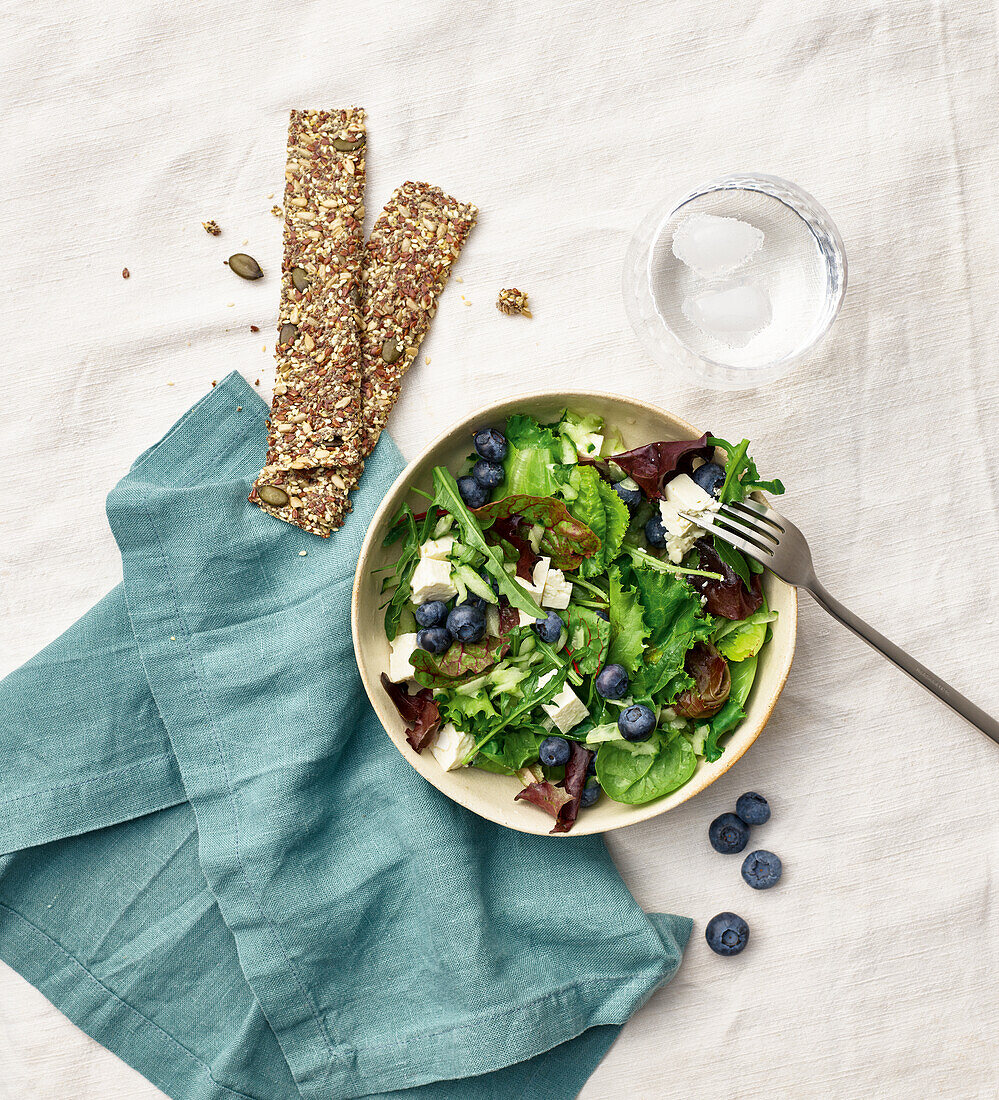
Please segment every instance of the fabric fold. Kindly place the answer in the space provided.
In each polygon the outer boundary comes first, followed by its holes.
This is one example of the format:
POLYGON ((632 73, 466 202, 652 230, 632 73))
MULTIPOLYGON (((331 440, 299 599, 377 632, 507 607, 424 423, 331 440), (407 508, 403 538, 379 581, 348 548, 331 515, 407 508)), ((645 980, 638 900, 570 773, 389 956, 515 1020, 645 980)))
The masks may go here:
MULTIPOLYGON (((364 695, 352 651, 349 602, 354 568, 369 519, 403 463, 384 435, 369 461, 348 523, 323 544, 247 505, 245 496, 264 455, 266 405, 238 375, 230 375, 137 462, 108 499, 108 515, 123 557, 123 592, 104 610, 135 643, 119 669, 106 654, 102 671, 123 701, 145 697, 137 758, 158 760, 188 803, 154 806, 165 794, 133 798, 146 816, 116 820, 106 807, 88 834, 85 814, 68 814, 66 839, 39 832, 48 843, 11 854, 0 867, 0 946, 3 956, 101 1041, 173 1095, 306 1097, 523 1095, 528 1082, 543 1082, 548 1096, 574 1096, 624 1021, 678 968, 691 923, 681 918, 646 916, 631 898, 599 837, 557 842, 496 827, 452 803, 415 773, 381 729, 364 695), (73 996, 34 959, 51 942, 81 967, 73 996), (159 1027, 192 1055, 182 1088, 163 1070, 159 1027), (112 877, 96 902, 84 870, 100 853, 112 877), (67 882, 58 907, 41 908, 57 866, 67 882), (246 1045, 260 1048, 269 1085, 260 1093, 246 1045), (154 1028, 126 1025, 120 1000, 154 1028), (223 1022, 217 1012, 220 990, 232 1001, 223 1022)), ((75 713, 63 726, 81 726, 94 779, 109 749, 75 713)), ((30 773, 5 794, 33 803, 44 782, 30 773)))

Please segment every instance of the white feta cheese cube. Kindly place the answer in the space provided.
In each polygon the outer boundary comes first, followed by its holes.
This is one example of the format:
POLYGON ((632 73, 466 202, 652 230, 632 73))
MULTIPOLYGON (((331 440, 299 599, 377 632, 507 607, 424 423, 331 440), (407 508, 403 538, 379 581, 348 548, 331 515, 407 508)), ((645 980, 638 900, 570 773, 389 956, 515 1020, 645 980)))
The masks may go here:
POLYGON ((556 674, 556 670, 552 670, 538 679, 538 689, 545 687, 552 679, 556 674))
POLYGON ((542 708, 562 734, 566 733, 588 717, 587 708, 575 694, 569 685, 564 685, 560 692, 555 695, 550 703, 544 704, 542 708))
POLYGON ((419 559, 447 560, 455 542, 454 536, 447 535, 437 539, 431 539, 423 543, 419 549, 419 559))
POLYGON ((409 659, 411 655, 417 648, 417 636, 415 632, 400 634, 390 643, 389 679, 393 682, 399 683, 413 677, 414 671, 409 659))
POLYGON ((475 741, 471 735, 458 731, 452 723, 446 723, 438 732, 434 740, 429 746, 432 754, 440 766, 447 771, 463 766, 463 760, 474 747, 475 741))
POLYGON ((519 623, 517 624, 521 627, 532 625, 536 620, 523 611, 518 609, 519 623))
POLYGON ((680 474, 665 486, 665 498, 659 505, 661 519, 668 536, 666 549, 670 560, 675 564, 679 564, 698 539, 706 533, 703 529, 680 515, 681 511, 696 515, 717 511, 720 502, 705 491, 686 474, 680 474))
POLYGON ((548 569, 541 599, 541 606, 556 609, 564 609, 568 607, 572 595, 573 587, 572 583, 566 580, 562 571, 557 569, 548 569))
POLYGON ((520 577, 514 577, 515 581, 537 601, 539 602, 544 589, 550 564, 550 557, 541 557, 534 568, 531 583, 520 577))
POLYGON ((449 562, 433 558, 421 558, 414 571, 411 582, 413 602, 419 605, 432 600, 446 601, 457 595, 457 589, 451 580, 452 569, 449 562))

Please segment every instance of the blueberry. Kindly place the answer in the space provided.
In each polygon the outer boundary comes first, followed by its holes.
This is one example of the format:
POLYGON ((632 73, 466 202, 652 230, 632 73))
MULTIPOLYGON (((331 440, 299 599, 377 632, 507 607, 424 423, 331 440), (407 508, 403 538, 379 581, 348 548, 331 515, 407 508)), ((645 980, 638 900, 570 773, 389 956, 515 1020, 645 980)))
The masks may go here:
POLYGON ((596 615, 605 621, 609 622, 609 612, 605 609, 596 609, 596 615))
POLYGON ((659 548, 665 547, 668 539, 668 534, 662 522, 661 516, 658 512, 647 521, 645 528, 645 534, 648 541, 651 546, 659 548))
POLYGON ((443 654, 450 646, 452 642, 452 635, 445 626, 433 626, 420 630, 417 634, 417 645, 422 649, 434 655, 443 654))
POLYGON ((716 497, 719 493, 726 477, 725 470, 715 462, 707 462, 702 465, 692 472, 690 478, 706 492, 716 497))
POLYGON ((723 956, 732 956, 741 952, 746 946, 749 939, 749 927, 745 920, 732 912, 723 912, 718 914, 709 921, 705 930, 705 938, 710 948, 716 953, 723 956))
POLYGON ((480 641, 486 632, 486 624, 485 615, 482 609, 465 604, 454 608, 449 614, 447 620, 447 628, 456 640, 464 645, 480 641))
POLYGON ((556 644, 564 627, 564 623, 560 616, 552 609, 548 614, 546 619, 538 619, 532 624, 532 628, 543 642, 550 644, 556 644))
POLYGON ((479 484, 488 489, 493 489, 499 486, 505 477, 505 470, 501 464, 479 459, 472 468, 471 475, 479 484))
POLYGON ((615 700, 623 698, 627 694, 630 684, 629 678, 625 669, 620 664, 609 664, 604 667, 597 676, 595 682, 596 691, 602 698, 615 700))
POLYGON ((591 782, 586 785, 581 793, 580 804, 580 808, 587 808, 591 806, 598 800, 602 790, 599 783, 591 782))
POLYGON ((445 625, 449 609, 444 601, 434 600, 418 606, 415 611, 415 618, 418 626, 422 628, 436 627, 445 625))
POLYGON ((632 742, 643 741, 648 739, 656 727, 656 718, 650 708, 642 704, 636 704, 623 710, 618 719, 619 729, 624 739, 632 742))
POLYGON ((746 856, 741 867, 741 873, 744 880, 753 888, 757 890, 763 890, 768 889, 776 885, 782 875, 782 863, 779 857, 767 850, 757 850, 746 856))
POLYGON ((470 475, 465 475, 457 479, 457 485, 463 502, 471 509, 482 508, 489 500, 489 490, 470 475))
POLYGON ((539 750, 540 762, 549 767, 563 766, 568 763, 571 755, 571 749, 567 740, 557 736, 549 736, 542 743, 539 750))
POLYGON ((613 489, 628 508, 631 513, 642 503, 642 491, 638 488, 630 488, 620 482, 613 485, 613 489))
POLYGON ((748 824, 754 826, 764 824, 770 819, 771 813, 767 800, 756 792, 747 792, 739 797, 736 804, 736 812, 740 818, 748 824))
POLYGON ((496 429, 487 427, 478 430, 473 434, 474 447, 480 457, 494 463, 500 463, 505 459, 508 449, 507 441, 504 435, 496 429))
POLYGON ((596 753, 591 758, 586 771, 586 776, 588 777, 595 776, 596 772, 596 753))
POLYGON ((735 814, 729 812, 722 814, 711 822, 709 829, 709 839, 712 846, 716 851, 725 854, 733 854, 742 851, 748 843, 750 831, 744 820, 735 814))

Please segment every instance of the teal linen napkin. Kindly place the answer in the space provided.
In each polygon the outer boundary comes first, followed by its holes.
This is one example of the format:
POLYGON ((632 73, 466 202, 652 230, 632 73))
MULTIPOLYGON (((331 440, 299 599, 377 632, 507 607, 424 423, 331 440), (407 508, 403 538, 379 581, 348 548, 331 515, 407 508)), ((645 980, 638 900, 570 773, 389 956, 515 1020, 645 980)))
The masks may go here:
POLYGON ((574 1097, 626 1019, 677 969, 691 926, 684 918, 643 914, 626 890, 600 838, 553 840, 495 827, 451 802, 416 774, 384 734, 364 696, 350 643, 349 601, 354 567, 369 520, 403 463, 387 436, 371 458, 345 527, 326 542, 275 521, 245 502, 263 455, 266 406, 238 375, 230 375, 137 462, 108 499, 108 515, 122 554, 124 581, 68 632, 0 686, 0 955, 82 1027, 177 1100, 385 1097, 574 1097))

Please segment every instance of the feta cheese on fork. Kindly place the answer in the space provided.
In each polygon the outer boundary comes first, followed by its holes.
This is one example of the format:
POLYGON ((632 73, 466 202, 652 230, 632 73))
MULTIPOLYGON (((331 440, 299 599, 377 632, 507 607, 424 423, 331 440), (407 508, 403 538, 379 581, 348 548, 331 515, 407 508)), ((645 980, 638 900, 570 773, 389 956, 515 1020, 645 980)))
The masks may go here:
POLYGON ((678 565, 698 539, 704 535, 705 531, 680 515, 681 511, 696 515, 717 511, 720 502, 703 489, 686 474, 681 474, 671 480, 665 487, 665 499, 659 502, 660 517, 668 536, 666 547, 670 561, 678 565))
POLYGON ((451 579, 452 570, 449 561, 422 557, 414 571, 411 582, 413 602, 419 605, 432 600, 446 601, 457 595, 457 589, 451 579))
POLYGON ((391 682, 399 683, 414 677, 414 669, 410 662, 410 656, 417 649, 416 632, 399 634, 390 644, 389 678, 391 682))
POLYGON ((541 598, 541 606, 556 609, 563 609, 568 608, 573 589, 572 583, 566 580, 563 571, 556 569, 548 569, 541 598))

